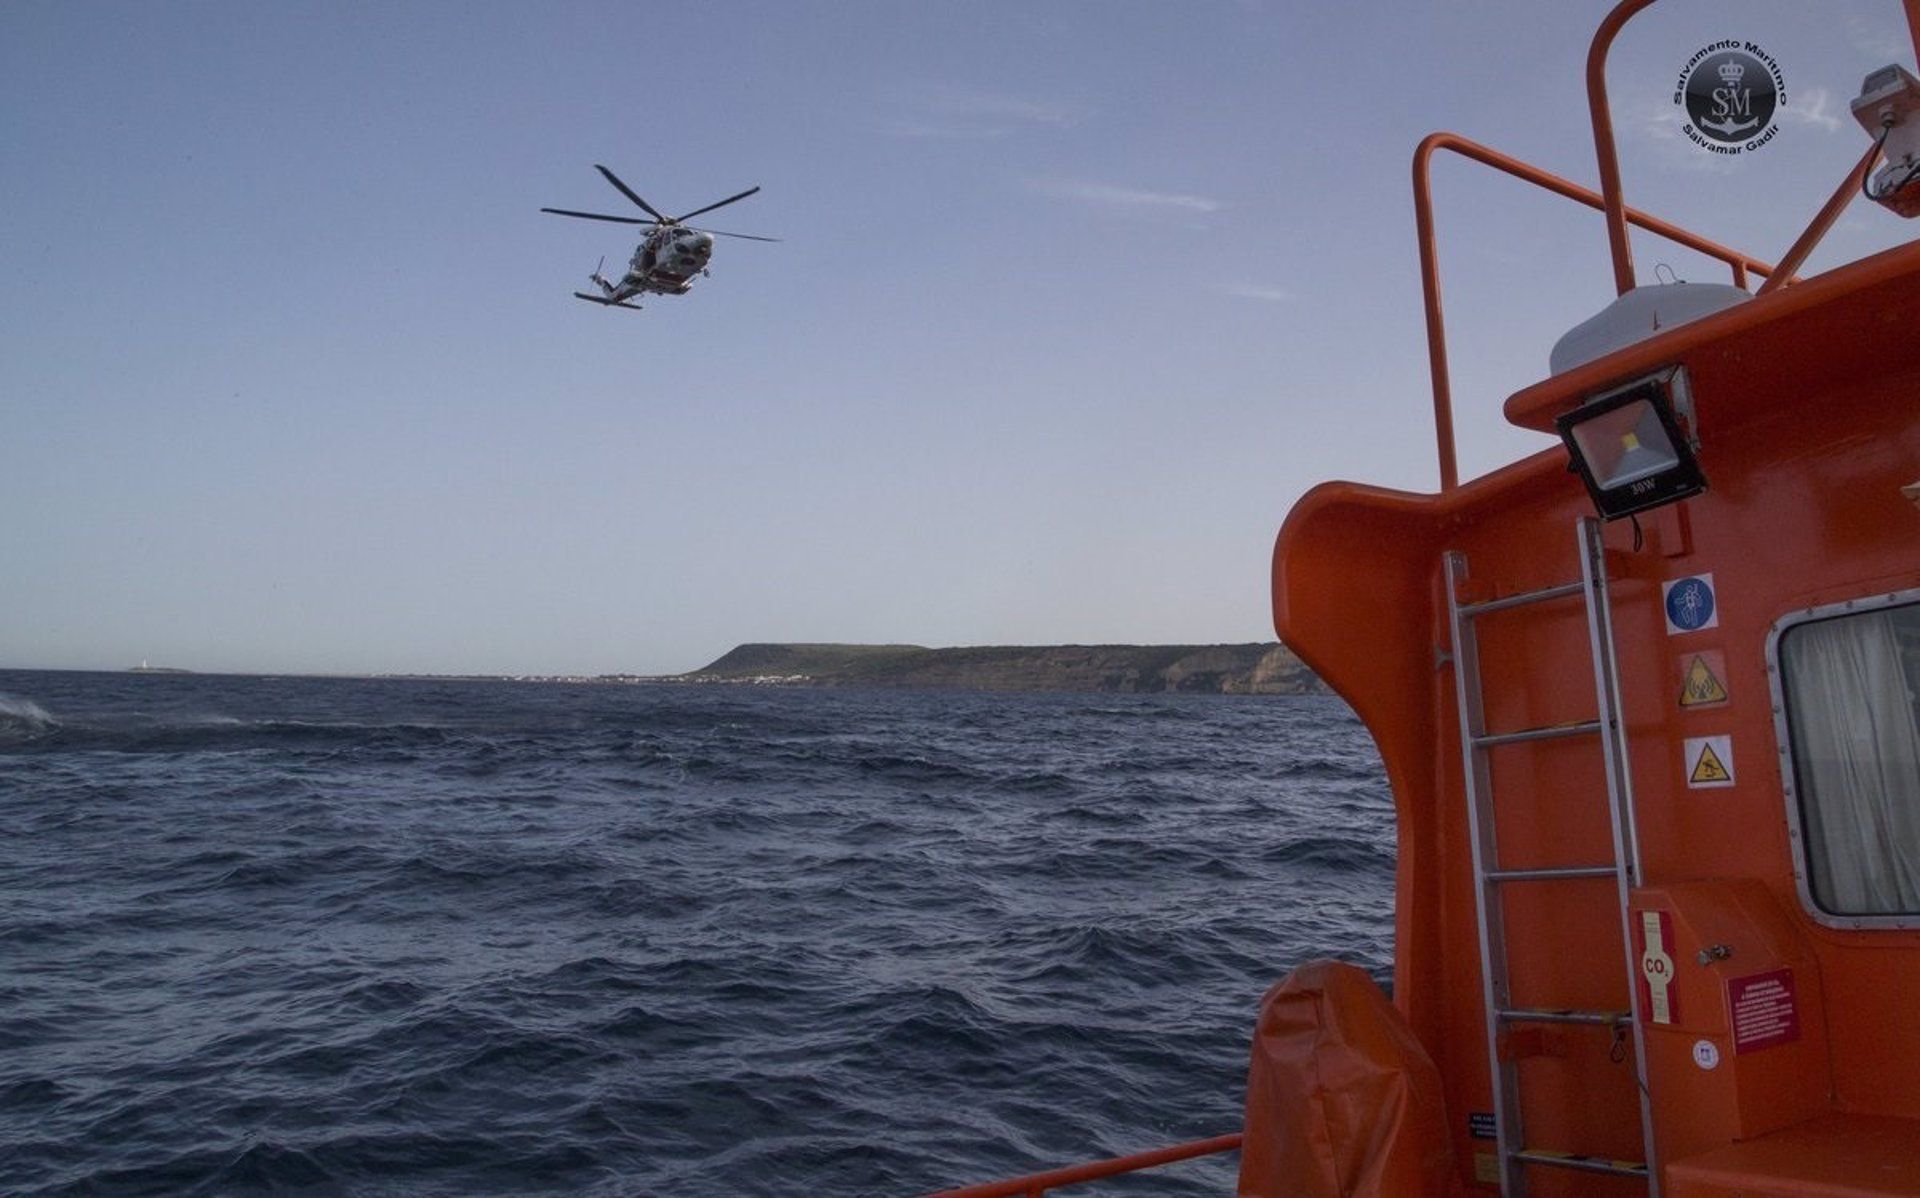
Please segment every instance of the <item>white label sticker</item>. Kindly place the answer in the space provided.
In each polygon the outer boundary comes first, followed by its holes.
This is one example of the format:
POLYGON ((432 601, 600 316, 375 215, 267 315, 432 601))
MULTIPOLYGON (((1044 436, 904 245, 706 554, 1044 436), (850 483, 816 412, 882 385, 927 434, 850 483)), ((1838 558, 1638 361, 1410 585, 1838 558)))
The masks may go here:
POLYGON ((1720 1052, 1716 1044, 1709 1040, 1703 1039, 1695 1041, 1692 1050, 1693 1061, 1701 1070, 1714 1070, 1720 1062, 1720 1052))
POLYGON ((1730 735, 1684 738, 1684 757, 1687 787, 1692 788, 1727 788, 1735 785, 1735 769, 1730 735))

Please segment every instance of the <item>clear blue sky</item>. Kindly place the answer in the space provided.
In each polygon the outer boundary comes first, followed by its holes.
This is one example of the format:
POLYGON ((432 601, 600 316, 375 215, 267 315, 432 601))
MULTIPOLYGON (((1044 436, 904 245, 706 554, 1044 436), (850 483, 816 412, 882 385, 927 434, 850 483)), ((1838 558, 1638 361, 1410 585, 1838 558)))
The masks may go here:
MULTIPOLYGON (((868 3, 563 4, 15 3, 0 6, 0 213, 0 666, 118 668, 139 662, 235 671, 660 672, 691 669, 743 640, 909 641, 938 644, 1265 640, 1270 540, 1294 498, 1329 476, 1429 491, 1436 485, 1408 177, 1411 148, 1427 131, 1452 128, 1591 184, 1581 64, 1604 3, 868 3), (778 246, 722 240, 710 280, 634 315, 569 299, 598 259, 632 252, 628 228, 540 215, 541 205, 621 211, 592 163, 605 162, 663 211, 685 211, 758 183, 764 192, 709 218, 716 227, 786 238, 778 246)), ((1867 69, 1911 56, 1896 0, 1794 5, 1671 0, 1628 27, 1612 75, 1629 201, 1764 257, 1778 257, 1866 143, 1845 109, 1867 69), (1730 162, 1681 141, 1670 88, 1694 48, 1727 35, 1759 41, 1782 62, 1790 102, 1777 143, 1730 162)), ((1476 474, 1544 444, 1498 421, 1504 396, 1541 375, 1552 340, 1612 297, 1598 218, 1457 162, 1444 162, 1437 190, 1465 469, 1476 474)), ((1858 204, 1812 265, 1831 265, 1908 238, 1920 229, 1858 204)), ((1697 258, 1647 242, 1638 261, 1717 281, 1697 258)))

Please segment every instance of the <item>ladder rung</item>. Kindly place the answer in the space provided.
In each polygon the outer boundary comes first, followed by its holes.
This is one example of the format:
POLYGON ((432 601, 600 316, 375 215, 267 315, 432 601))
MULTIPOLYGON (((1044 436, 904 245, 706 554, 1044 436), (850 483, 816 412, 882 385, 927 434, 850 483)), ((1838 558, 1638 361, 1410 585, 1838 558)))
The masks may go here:
POLYGON ((1605 877, 1610 878, 1617 875, 1617 868, 1611 865, 1532 868, 1528 869, 1505 869, 1489 871, 1485 876, 1487 881, 1496 882, 1531 881, 1547 881, 1605 877))
POLYGON ((1539 1149, 1528 1148, 1509 1153, 1511 1158, 1525 1163, 1613 1175, 1646 1178, 1648 1173, 1645 1163, 1539 1149))
POLYGON ((1628 1011, 1595 1011, 1564 1009, 1540 1009, 1517 1008, 1499 1010, 1498 1015, 1503 1021, 1521 1023, 1569 1023, 1613 1026, 1628 1022, 1632 1018, 1628 1011))
POLYGON ((1587 734, 1599 731, 1602 726, 1598 719, 1581 722, 1518 730, 1510 732, 1482 735, 1473 738, 1473 745, 1482 748, 1511 743, 1587 734))
POLYGON ((1584 588, 1584 583, 1576 581, 1528 592, 1524 592, 1492 600, 1460 605, 1457 610, 1462 618, 1470 618, 1492 612, 1580 593, 1584 588))

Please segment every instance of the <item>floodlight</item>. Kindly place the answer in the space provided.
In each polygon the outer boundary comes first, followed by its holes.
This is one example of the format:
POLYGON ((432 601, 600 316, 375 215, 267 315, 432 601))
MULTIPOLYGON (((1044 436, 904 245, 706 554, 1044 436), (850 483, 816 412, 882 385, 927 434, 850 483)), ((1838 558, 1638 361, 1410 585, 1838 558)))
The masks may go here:
POLYGON ((1686 407, 1685 375, 1678 367, 1596 396, 1556 421, 1557 428, 1600 515, 1608 521, 1670 503, 1705 490, 1706 481, 1693 452, 1694 446, 1681 426, 1676 410, 1686 407))

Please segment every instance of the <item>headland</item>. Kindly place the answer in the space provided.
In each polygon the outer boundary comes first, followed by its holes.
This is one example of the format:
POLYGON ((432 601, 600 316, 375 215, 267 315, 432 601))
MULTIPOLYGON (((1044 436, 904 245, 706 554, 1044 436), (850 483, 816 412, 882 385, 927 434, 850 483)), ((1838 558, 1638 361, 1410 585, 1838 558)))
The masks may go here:
POLYGON ((1099 645, 928 647, 913 645, 744 643, 705 667, 671 679, 679 682, 876 688, 1139 693, 1297 694, 1326 693, 1326 687, 1289 649, 1275 642, 1214 645, 1099 645))

